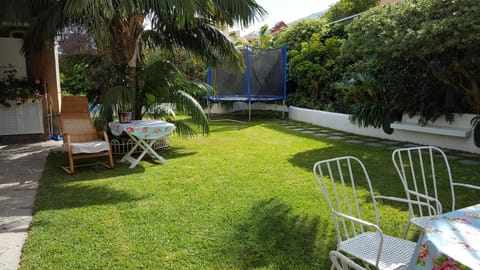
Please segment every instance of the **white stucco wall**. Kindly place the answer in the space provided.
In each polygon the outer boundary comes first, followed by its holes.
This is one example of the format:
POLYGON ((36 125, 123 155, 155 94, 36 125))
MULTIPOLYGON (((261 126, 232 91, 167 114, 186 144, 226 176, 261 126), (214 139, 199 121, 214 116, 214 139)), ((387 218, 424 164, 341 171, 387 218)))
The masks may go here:
MULTIPOLYGON (((227 106, 222 106, 218 103, 211 103, 211 106, 204 109, 206 113, 218 114, 222 114, 237 111, 244 111, 242 110, 248 111, 248 103, 240 102, 236 102, 227 106)), ((288 112, 288 106, 283 106, 280 100, 277 105, 268 103, 256 102, 251 104, 251 110, 264 110, 281 111, 288 112)))
MULTIPOLYGON (((433 145, 449 149, 453 149, 480 154, 480 149, 474 145, 473 138, 473 134, 466 138, 463 138, 432 134, 410 131, 398 130, 394 130, 393 134, 389 135, 385 133, 381 128, 363 128, 351 123, 349 119, 351 115, 345 114, 335 113, 306 109, 290 106, 289 109, 289 118, 293 120, 304 122, 339 130, 351 133, 391 140, 408 142, 425 145, 433 145)), ((457 128, 471 128, 470 120, 476 115, 470 114, 455 114, 455 121, 450 124, 443 117, 431 124, 438 126, 443 126, 457 128)), ((418 123, 418 117, 409 118, 407 114, 402 117, 402 122, 418 123)))
POLYGON ((26 63, 24 55, 20 51, 22 47, 23 43, 23 39, 13 38, 0 38, 0 80, 6 77, 5 71, 13 69, 17 70, 16 78, 26 78, 26 63))

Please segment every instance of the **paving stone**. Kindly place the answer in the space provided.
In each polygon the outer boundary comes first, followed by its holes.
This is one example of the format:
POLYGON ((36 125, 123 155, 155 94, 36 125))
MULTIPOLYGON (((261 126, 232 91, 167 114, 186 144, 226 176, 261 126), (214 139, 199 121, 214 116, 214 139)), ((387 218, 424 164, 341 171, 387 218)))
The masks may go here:
POLYGON ((402 145, 402 147, 407 148, 415 147, 419 147, 421 145, 413 144, 406 144, 402 145))
POLYGON ((362 143, 367 143, 365 141, 359 140, 352 139, 348 140, 345 142, 355 143, 359 143, 357 144, 362 143))
POLYGON ((306 129, 300 128, 294 128, 291 130, 298 131, 303 131, 306 129))
POLYGON ((308 130, 304 130, 300 132, 308 134, 313 134, 314 132, 315 131, 308 130))
POLYGON ((480 161, 473 160, 461 159, 463 160, 458 160, 459 163, 466 165, 480 165, 480 161))
POLYGON ((329 136, 329 134, 323 133, 316 133, 313 135, 318 136, 323 136, 321 137, 329 136))
POLYGON ((345 138, 341 136, 332 136, 327 138, 330 138, 328 139, 341 140, 345 138))
POLYGON ((463 157, 470 158, 480 158, 480 155, 477 155, 469 153, 459 153, 457 154, 463 157))
POLYGON ((463 158, 458 156, 452 155, 447 155, 447 159, 450 160, 456 160, 461 159, 463 158))
POLYGON ((374 142, 368 142, 370 143, 366 143, 366 145, 376 147, 385 146, 385 145, 380 143, 374 142))
POLYGON ((383 144, 390 145, 398 144, 398 142, 394 141, 378 141, 383 144))

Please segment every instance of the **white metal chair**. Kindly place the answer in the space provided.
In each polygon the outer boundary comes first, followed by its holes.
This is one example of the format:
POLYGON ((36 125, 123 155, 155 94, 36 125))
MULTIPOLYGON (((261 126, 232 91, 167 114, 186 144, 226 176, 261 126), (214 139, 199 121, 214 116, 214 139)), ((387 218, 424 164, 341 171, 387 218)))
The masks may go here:
POLYGON ((316 162, 313 171, 315 178, 323 193, 332 214, 337 234, 337 250, 359 259, 369 265, 374 266, 378 269, 396 269, 403 266, 407 267, 417 243, 383 234, 378 224, 379 220, 377 208, 376 199, 389 199, 402 202, 408 202, 404 199, 384 196, 374 195, 370 179, 363 163, 355 157, 348 156, 316 162), (364 207, 370 208, 370 213, 374 212, 374 217, 367 217, 362 209, 364 207), (374 219, 373 223, 366 220, 366 218, 374 219))
POLYGON ((330 258, 332 262, 332 269, 330 270, 348 270, 352 269, 357 270, 367 270, 367 269, 359 265, 355 262, 343 254, 335 250, 331 250, 329 254, 330 258))
POLYGON ((404 236, 405 238, 412 223, 423 228, 433 215, 442 213, 443 209, 439 193, 440 189, 450 188, 452 204, 452 210, 455 210, 455 187, 462 187, 480 190, 480 186, 457 182, 453 182, 451 171, 447 157, 443 151, 437 147, 431 146, 414 147, 397 149, 392 153, 392 160, 404 187, 409 205, 410 219, 405 230, 404 236), (417 203, 422 202, 431 205, 428 207, 417 203))

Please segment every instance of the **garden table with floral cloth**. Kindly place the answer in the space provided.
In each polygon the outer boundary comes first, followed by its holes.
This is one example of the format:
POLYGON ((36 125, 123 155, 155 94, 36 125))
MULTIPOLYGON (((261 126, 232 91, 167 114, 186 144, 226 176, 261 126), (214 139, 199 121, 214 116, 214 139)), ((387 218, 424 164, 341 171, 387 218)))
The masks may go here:
POLYGON ((473 206, 442 214, 435 216, 428 222, 419 238, 415 252, 409 265, 409 269, 447 270, 460 269, 480 269, 480 204, 473 206))
POLYGON ((135 144, 128 153, 125 154, 119 162, 129 161, 131 164, 128 168, 135 168, 136 166, 143 158, 147 153, 154 159, 159 159, 162 163, 166 163, 165 159, 152 149, 152 145, 158 140, 165 136, 169 135, 176 128, 174 124, 158 120, 134 120, 128 123, 122 123, 113 121, 108 124, 112 134, 117 136, 124 132, 135 142, 135 144), (137 158, 131 157, 137 147, 144 149, 137 158))

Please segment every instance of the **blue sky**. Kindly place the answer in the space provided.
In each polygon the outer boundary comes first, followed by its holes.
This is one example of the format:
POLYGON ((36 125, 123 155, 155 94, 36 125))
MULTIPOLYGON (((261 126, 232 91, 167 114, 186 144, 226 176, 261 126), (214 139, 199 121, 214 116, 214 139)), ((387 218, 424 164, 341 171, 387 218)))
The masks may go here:
POLYGON ((267 10, 268 14, 262 22, 258 22, 254 25, 246 29, 242 29, 242 33, 248 33, 254 31, 259 30, 262 25, 267 24, 271 27, 277 22, 282 21, 288 24, 288 23, 307 16, 313 13, 325 10, 338 1, 339 0, 256 0, 257 3, 267 10))

